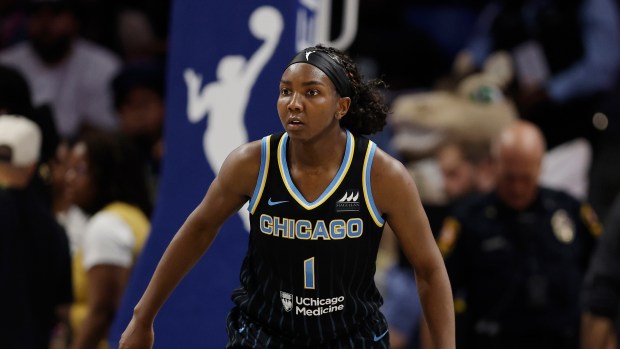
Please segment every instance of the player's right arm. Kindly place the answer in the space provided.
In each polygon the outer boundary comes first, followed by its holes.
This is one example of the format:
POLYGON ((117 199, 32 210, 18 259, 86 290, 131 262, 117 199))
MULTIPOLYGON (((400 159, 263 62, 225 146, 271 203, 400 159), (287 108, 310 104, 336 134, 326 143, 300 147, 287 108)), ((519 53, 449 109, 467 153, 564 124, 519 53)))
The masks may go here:
POLYGON ((133 349, 152 348, 154 339, 153 324, 156 315, 173 290, 209 247, 215 238, 220 227, 230 216, 237 212, 252 195, 258 177, 261 155, 261 145, 259 140, 240 147, 229 155, 201 202, 188 217, 176 234, 165 251, 144 294, 134 309, 134 313, 131 321, 121 337, 119 349, 133 349))

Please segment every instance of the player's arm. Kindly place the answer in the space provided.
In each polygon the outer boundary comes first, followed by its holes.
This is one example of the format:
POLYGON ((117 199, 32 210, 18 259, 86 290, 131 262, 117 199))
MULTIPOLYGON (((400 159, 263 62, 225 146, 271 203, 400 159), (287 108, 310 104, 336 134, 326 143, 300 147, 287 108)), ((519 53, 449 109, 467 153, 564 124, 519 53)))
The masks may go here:
POLYGON ((202 201, 187 218, 172 240, 163 255, 146 290, 134 310, 133 318, 121 338, 120 349, 152 348, 153 338, 152 324, 158 311, 180 281, 199 259, 212 243, 221 225, 243 205, 251 196, 257 180, 260 166, 261 152, 261 145, 259 141, 242 146, 231 153, 222 166, 219 173, 210 186, 202 201))
POLYGON ((617 340, 614 329, 614 323, 610 318, 594 315, 591 313, 587 312, 582 314, 581 333, 581 349, 598 349, 615 348, 617 340))
POLYGON ((378 209, 386 215, 388 223, 397 237, 405 254, 414 268, 416 275, 416 280, 426 320, 429 326, 431 338, 435 348, 448 349, 455 348, 455 326, 453 300, 450 284, 443 260, 431 231, 427 217, 423 209, 416 186, 411 176, 402 164, 385 153, 378 149, 375 155, 371 172, 371 181, 373 196, 378 209))

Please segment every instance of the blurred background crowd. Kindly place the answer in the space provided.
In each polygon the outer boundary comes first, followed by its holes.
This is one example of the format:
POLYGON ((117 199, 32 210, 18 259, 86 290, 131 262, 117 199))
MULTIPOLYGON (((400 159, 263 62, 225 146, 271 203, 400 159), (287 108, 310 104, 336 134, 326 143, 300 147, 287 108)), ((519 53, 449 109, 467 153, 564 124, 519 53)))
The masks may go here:
MULTIPOLYGON (((620 16, 617 0, 398 0, 390 1, 360 0, 358 36, 347 50, 367 78, 382 78, 388 86, 385 97, 393 110, 386 129, 372 139, 407 166, 416 182, 453 285, 459 348, 615 348, 620 290, 620 16)), ((0 348, 102 348, 133 266, 149 233, 151 212, 157 201, 160 170, 164 156, 165 85, 170 13, 169 0, 0 0, 0 116, 0 183, 0 294, 10 314, 0 319, 0 348)), ((379 258, 377 280, 384 296, 392 348, 433 348, 427 340, 413 273, 387 228, 379 258)), ((334 1, 335 17, 343 1, 334 1)))

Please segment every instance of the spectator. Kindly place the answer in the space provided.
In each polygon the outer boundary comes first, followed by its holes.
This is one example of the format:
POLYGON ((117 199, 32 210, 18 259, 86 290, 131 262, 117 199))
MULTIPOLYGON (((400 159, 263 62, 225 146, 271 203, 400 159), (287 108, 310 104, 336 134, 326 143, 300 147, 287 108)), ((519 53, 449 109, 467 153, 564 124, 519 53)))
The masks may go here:
MULTIPOLYGON (((123 58, 126 62, 136 63, 165 57, 167 47, 169 0, 161 0, 155 1, 151 0, 141 3, 137 3, 132 6, 128 6, 123 1, 124 8, 119 9, 117 16, 117 24, 116 28, 120 51, 123 58)), ((100 2, 105 5, 107 2, 100 2)))
POLYGON ((75 14, 75 0, 29 0, 28 40, 8 48, 0 52, 0 62, 15 67, 25 76, 32 90, 33 105, 50 104, 58 132, 62 137, 69 138, 76 137, 80 131, 86 128, 94 128, 113 129, 116 125, 109 86, 120 65, 119 59, 111 52, 78 36, 78 21, 75 14))
POLYGON ((68 184, 65 178, 68 170, 70 146, 69 142, 63 141, 57 148, 56 153, 50 163, 50 184, 52 191, 52 211, 55 216, 57 221, 63 226, 68 236, 72 256, 81 244, 81 239, 89 217, 78 206, 73 204, 71 195, 67 189, 68 184))
MULTIPOLYGON (((489 152, 491 139, 504 127, 514 120, 515 115, 510 103, 503 96, 499 87, 502 80, 487 72, 463 80, 449 92, 441 90, 400 96, 393 104, 397 137, 395 141, 397 147, 410 162, 414 178, 420 183, 421 198, 432 230, 436 235, 451 207, 477 193, 490 190, 494 182, 493 167, 489 152), (410 132, 417 129, 430 131, 431 137, 410 132), (435 139, 429 143, 429 138, 435 139)), ((417 348, 424 339, 425 332, 419 332, 421 316, 419 301, 409 294, 415 282, 411 268, 400 248, 396 245, 394 266, 388 268, 385 278, 385 303, 383 308, 391 330, 390 340, 392 348, 417 348)))
POLYGON ((445 195, 450 203, 463 198, 474 192, 486 192, 491 190, 494 185, 494 171, 490 156, 490 145, 487 140, 476 141, 472 141, 465 139, 453 139, 440 147, 435 156, 442 174, 443 184, 445 195))
MULTIPOLYGON (((451 207, 459 202, 467 200, 476 195, 491 190, 494 182, 493 166, 490 159, 489 143, 482 140, 476 141, 463 139, 454 135, 437 149, 435 157, 439 166, 443 184, 443 190, 446 201, 440 204, 426 203, 424 205, 433 232, 438 232, 451 207)), ((416 284, 413 271, 401 249, 397 248, 396 264, 389 268, 385 276, 385 290, 383 311, 390 326, 390 343, 392 348, 420 348, 420 342, 425 340, 424 336, 419 332, 421 323, 421 307, 418 299, 411 296, 411 290, 415 290, 416 284)))
POLYGON ((152 199, 155 199, 160 168, 160 163, 164 153, 163 134, 163 127, 165 111, 164 80, 164 64, 154 61, 146 63, 126 65, 113 81, 114 100, 119 119, 120 131, 130 139, 137 147, 149 168, 149 181, 151 185, 152 199))
POLYGON ((52 197, 53 196, 48 174, 51 161, 56 148, 59 142, 59 138, 51 112, 48 107, 33 107, 29 86, 23 75, 16 69, 0 64, 0 114, 8 114, 21 115, 30 119, 37 124, 42 134, 42 140, 39 159, 39 166, 37 171, 34 172, 32 184, 48 205, 51 205, 52 197))
POLYGON ((65 313, 72 300, 70 259, 68 242, 64 230, 57 224, 50 211, 35 192, 30 184, 37 167, 41 141, 41 132, 35 123, 24 117, 7 115, 0 115, 0 222, 0 275, 2 282, 0 289, 0 296, 4 300, 3 315, 0 321, 0 348, 45 349, 49 348, 53 328, 61 319, 61 314, 65 313))
POLYGON ((494 190, 455 208, 453 217, 447 219, 439 238, 439 245, 445 257, 454 292, 464 295, 465 305, 465 344, 460 348, 500 348, 504 349, 517 348, 578 348, 580 286, 597 236, 601 229, 590 206, 577 200, 565 193, 539 186, 538 181, 545 148, 544 138, 538 128, 526 121, 517 121, 502 132, 492 149, 497 166, 496 186, 494 190))
POLYGON ((96 348, 100 345, 104 345, 108 330, 113 320, 133 265, 146 239, 150 228, 149 219, 150 207, 143 163, 129 142, 115 134, 94 132, 86 134, 71 148, 66 176, 68 193, 72 201, 90 217, 79 239, 77 249, 73 256, 73 269, 75 301, 71 309, 71 326, 74 334, 71 349, 96 348))
POLYGON ((474 67, 482 67, 486 59, 496 52, 503 51, 510 53, 514 64, 514 81, 512 95, 523 118, 530 120, 540 127, 550 148, 577 137, 593 138, 594 134, 592 117, 602 96, 616 85, 620 64, 620 26, 617 6, 613 0, 501 0, 491 2, 483 11, 469 43, 454 65, 462 68, 465 72, 474 67), (461 63, 471 59, 471 65, 461 63))
POLYGON ((620 167, 614 159, 620 148, 617 127, 612 120, 617 117, 618 83, 618 72, 620 65, 620 22, 616 0, 612 0, 502 0, 491 3, 482 14, 475 32, 466 48, 456 61, 459 74, 481 65, 490 54, 499 51, 510 52, 515 69, 512 93, 523 117, 539 125, 545 136, 550 150, 568 141, 586 138, 592 147, 591 157, 584 157, 583 146, 577 145, 568 159, 576 159, 560 166, 578 176, 586 172, 585 180, 576 191, 584 193, 599 215, 604 218, 620 186, 616 179, 620 173, 620 167))
POLYGON ((0 50, 26 39, 26 15, 20 0, 0 0, 0 50))
POLYGON ((80 33, 86 38, 109 48, 118 53, 124 62, 137 63, 156 58, 165 58, 167 49, 167 41, 169 30, 170 0, 90 0, 80 2, 80 33))
POLYGON ((620 307, 620 194, 616 199, 605 222, 605 231, 602 236, 592 259, 584 285, 584 303, 581 345, 581 349, 599 349, 616 348, 618 335, 618 311, 620 307))

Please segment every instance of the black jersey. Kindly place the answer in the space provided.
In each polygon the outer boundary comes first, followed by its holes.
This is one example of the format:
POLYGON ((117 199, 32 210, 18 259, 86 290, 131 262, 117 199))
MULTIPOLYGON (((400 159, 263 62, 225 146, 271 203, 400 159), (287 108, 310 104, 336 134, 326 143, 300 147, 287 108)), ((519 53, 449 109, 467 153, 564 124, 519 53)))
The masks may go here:
MULTIPOLYGON (((355 137, 347 130, 347 143, 342 163, 336 176, 317 200, 308 203, 291 179, 286 159, 288 134, 284 133, 265 137, 262 141, 262 159, 257 186, 249 204, 251 227, 248 251, 241 269, 241 287, 234 292, 232 297, 237 311, 247 317, 249 321, 260 325, 265 338, 253 338, 259 347, 270 347, 265 341, 272 341, 282 347, 313 346, 329 347, 329 343, 341 342, 363 328, 377 342, 387 333, 387 325, 379 310, 383 300, 374 283, 375 264, 384 221, 374 204, 370 183, 370 171, 376 145, 364 137, 355 137)), ((239 324, 235 331, 245 331, 244 324, 239 324)))

